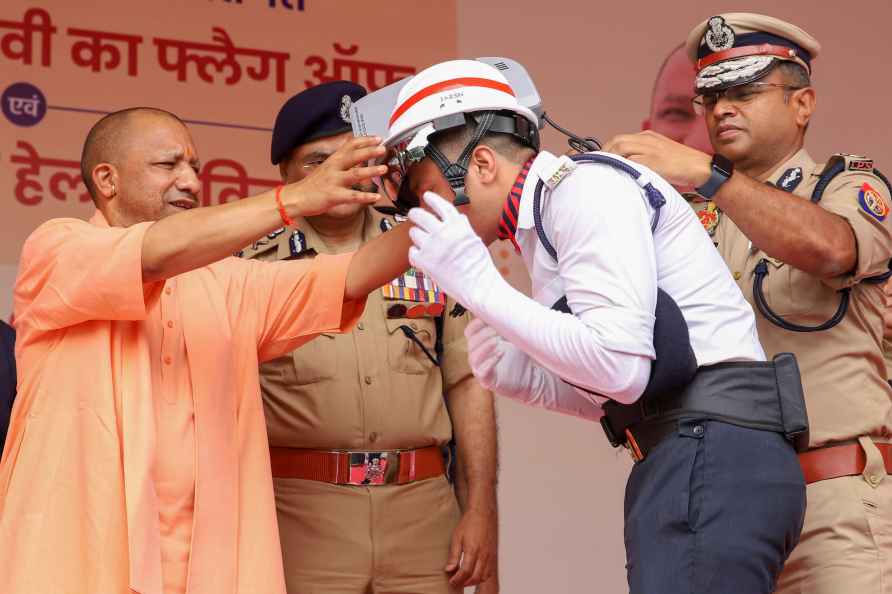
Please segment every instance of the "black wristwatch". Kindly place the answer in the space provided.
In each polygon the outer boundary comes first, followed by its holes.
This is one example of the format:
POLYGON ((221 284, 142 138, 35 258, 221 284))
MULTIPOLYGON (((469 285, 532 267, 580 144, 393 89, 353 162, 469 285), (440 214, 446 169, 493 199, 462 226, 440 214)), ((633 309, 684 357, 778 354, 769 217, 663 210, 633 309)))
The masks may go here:
POLYGON ((695 188, 698 194, 707 199, 711 199, 723 184, 732 176, 734 169, 733 163, 728 159, 716 153, 712 158, 711 165, 712 171, 710 177, 705 184, 699 187, 695 188))

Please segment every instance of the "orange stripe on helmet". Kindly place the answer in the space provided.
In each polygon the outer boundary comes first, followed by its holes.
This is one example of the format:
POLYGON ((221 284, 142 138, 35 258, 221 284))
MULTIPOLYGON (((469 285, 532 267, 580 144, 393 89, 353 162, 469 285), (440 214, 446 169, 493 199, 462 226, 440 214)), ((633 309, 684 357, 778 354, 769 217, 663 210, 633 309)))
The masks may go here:
POLYGON ((433 84, 420 90, 407 99, 395 110, 390 119, 389 124, 392 126, 394 122, 413 106, 425 98, 442 91, 456 88, 467 87, 475 87, 488 88, 496 90, 515 96, 513 89, 507 84, 483 78, 467 77, 452 79, 433 84))

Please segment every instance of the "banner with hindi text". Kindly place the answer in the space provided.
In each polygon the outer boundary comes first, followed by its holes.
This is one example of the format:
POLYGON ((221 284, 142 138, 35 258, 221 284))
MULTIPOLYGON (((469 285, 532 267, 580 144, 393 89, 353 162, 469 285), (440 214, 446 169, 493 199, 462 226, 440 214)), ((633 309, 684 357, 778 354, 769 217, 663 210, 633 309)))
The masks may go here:
MULTIPOLYGON (((0 7, 0 185, 3 204, 0 220, 0 268, 14 269, 24 239, 43 221, 57 216, 87 218, 94 209, 80 177, 79 160, 84 137, 93 123, 106 112, 142 104, 171 110, 188 123, 201 159, 202 203, 217 204, 262 191, 278 184, 278 171, 268 161, 271 127, 278 109, 293 93, 328 80, 349 79, 373 90, 409 75, 431 63, 456 56, 455 0, 392 0, 376 3, 353 0, 157 0, 153 2, 98 0, 59 3, 10 0, 0 7)), ((11 279, 0 276, 0 316, 7 317, 11 279)))

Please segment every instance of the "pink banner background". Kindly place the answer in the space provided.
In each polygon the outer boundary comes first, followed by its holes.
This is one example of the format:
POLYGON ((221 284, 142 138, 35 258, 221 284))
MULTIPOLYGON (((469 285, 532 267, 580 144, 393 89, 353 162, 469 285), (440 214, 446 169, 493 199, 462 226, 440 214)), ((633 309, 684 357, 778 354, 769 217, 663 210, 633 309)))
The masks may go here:
MULTIPOLYGON (((274 181, 277 173, 268 161, 269 129, 281 103, 312 77, 319 62, 305 60, 317 55, 330 66, 336 57, 419 68, 455 56, 506 55, 523 63, 535 79, 551 115, 572 130, 606 139, 617 133, 636 131, 647 115, 654 76, 664 57, 700 21, 718 12, 742 9, 739 3, 724 0, 675 3, 629 0, 620 3, 524 0, 391 0, 381 3, 340 0, 306 0, 304 11, 269 7, 269 0, 206 0, 145 2, 94 0, 86 11, 81 3, 40 3, 12 0, 0 7, 0 21, 21 21, 27 8, 44 8, 54 24, 51 67, 40 66, 39 51, 30 67, 0 54, 0 92, 16 81, 37 85, 51 105, 106 110, 145 104, 169 108, 185 118, 260 128, 256 130, 191 124, 204 163, 224 158, 242 165, 249 177, 274 181), (185 83, 159 66, 153 37, 212 44, 212 27, 222 27, 236 47, 289 53, 283 92, 277 92, 275 80, 256 81, 244 74, 236 85, 204 82, 190 64, 185 83), (137 77, 129 76, 125 65, 118 70, 95 72, 72 63, 68 27, 142 35, 137 77), (359 47, 352 57, 336 53, 334 44, 359 47)), ((621 510, 623 489, 630 462, 626 454, 609 449, 597 425, 526 408, 499 398, 501 454, 501 574, 503 593, 626 592, 621 510)), ((824 50, 813 66, 819 106, 809 134, 808 147, 817 160, 839 151, 873 156, 880 168, 892 172, 889 113, 892 91, 885 66, 892 54, 887 24, 892 17, 889 0, 868 0, 846 7, 800 0, 785 3, 751 0, 744 7, 790 20, 817 36, 824 50)), ((0 315, 7 317, 20 242, 43 220, 57 216, 87 216, 90 206, 67 194, 64 202, 47 194, 38 206, 24 206, 15 196, 17 142, 29 142, 42 157, 77 161, 84 136, 97 115, 51 109, 39 125, 23 129, 0 117, 0 315)), ((497 263, 517 286, 527 287, 525 275, 506 244, 492 248, 497 263)), ((545 135, 546 148, 563 152, 563 139, 549 130, 545 135)), ((238 186, 217 181, 212 187, 218 193, 238 186)))

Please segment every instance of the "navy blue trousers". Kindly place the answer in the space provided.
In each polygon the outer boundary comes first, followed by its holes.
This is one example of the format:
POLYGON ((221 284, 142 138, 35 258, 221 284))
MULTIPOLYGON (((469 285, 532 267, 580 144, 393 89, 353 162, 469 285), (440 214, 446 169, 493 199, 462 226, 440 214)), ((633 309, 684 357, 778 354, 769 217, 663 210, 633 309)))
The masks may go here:
POLYGON ((685 419, 678 422, 678 431, 653 448, 646 458, 634 466, 627 484, 625 499, 625 536, 628 580, 631 594, 767 594, 773 591, 784 563, 798 541, 806 507, 806 489, 796 455, 790 444, 780 434, 739 427, 722 422, 685 419))

